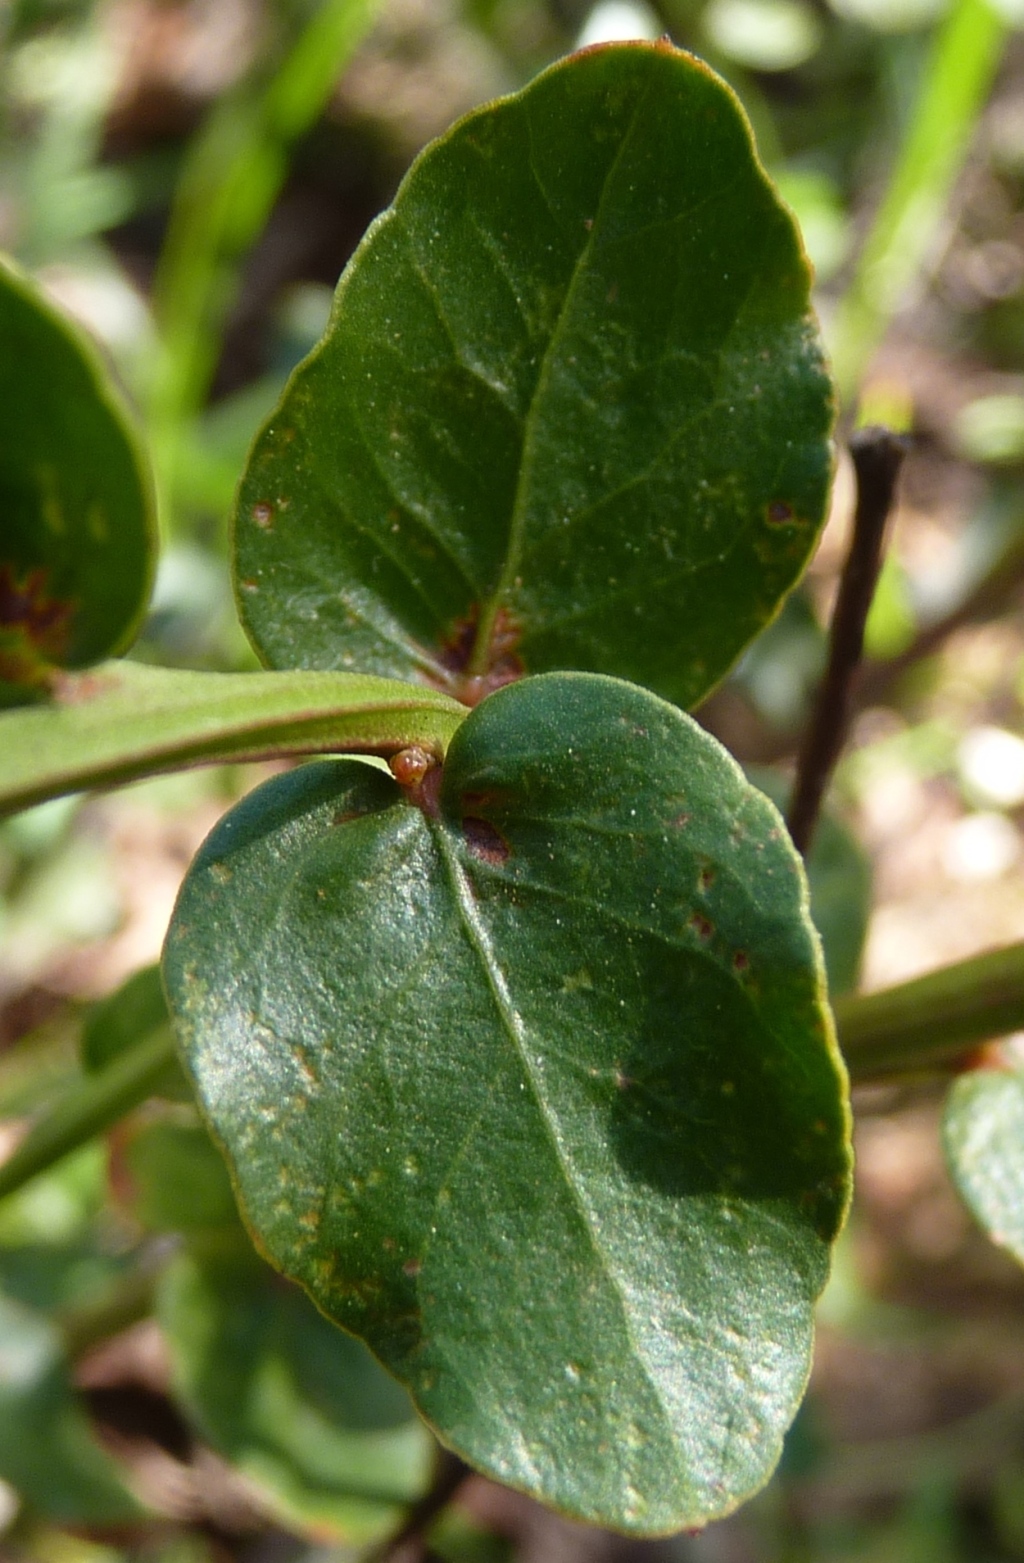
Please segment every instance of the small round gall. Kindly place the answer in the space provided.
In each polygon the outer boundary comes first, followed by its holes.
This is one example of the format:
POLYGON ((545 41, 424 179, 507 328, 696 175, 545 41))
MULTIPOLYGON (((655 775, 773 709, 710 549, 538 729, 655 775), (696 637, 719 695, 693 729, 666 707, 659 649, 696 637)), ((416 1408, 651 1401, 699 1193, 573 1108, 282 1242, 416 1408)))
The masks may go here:
POLYGON ((414 745, 400 751, 390 758, 388 763, 395 780, 403 787, 417 786, 436 762, 433 755, 419 746, 414 745))

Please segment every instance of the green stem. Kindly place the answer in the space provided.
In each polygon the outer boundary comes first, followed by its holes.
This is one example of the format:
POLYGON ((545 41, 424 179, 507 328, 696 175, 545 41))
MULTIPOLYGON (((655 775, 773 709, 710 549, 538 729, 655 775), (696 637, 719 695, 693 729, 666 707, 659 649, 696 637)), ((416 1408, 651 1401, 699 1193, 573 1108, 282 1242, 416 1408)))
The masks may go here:
POLYGON ((387 756, 416 743, 442 756, 467 710, 441 693, 393 680, 325 672, 227 674, 175 671, 113 661, 81 675, 63 677, 53 702, 0 714, 0 816, 67 793, 111 786, 195 765, 315 753, 359 752, 387 756))
POLYGON ((948 1071, 975 1045, 1024 1028, 1024 941, 951 965, 912 981, 876 993, 837 999, 833 1005, 841 1047, 854 1083, 935 1070, 948 1071))
POLYGON ((963 166, 973 132, 999 62, 1009 28, 988 0, 957 0, 935 38, 903 146, 864 245, 852 283, 837 310, 831 337, 833 368, 842 401, 850 403, 867 364, 922 268, 929 262, 940 236, 953 186, 963 166))
POLYGON ((81 1079, 36 1122, 12 1154, 0 1167, 0 1199, 6 1198, 111 1125, 151 1095, 175 1057, 173 1037, 169 1026, 152 1034, 97 1075, 81 1079))

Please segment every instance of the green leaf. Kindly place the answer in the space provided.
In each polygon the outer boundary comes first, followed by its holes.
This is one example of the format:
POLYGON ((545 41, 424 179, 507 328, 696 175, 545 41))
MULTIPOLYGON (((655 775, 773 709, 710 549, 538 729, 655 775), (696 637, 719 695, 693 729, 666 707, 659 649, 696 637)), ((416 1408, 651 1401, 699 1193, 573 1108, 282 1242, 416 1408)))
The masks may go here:
POLYGON ((241 1247, 220 1243, 217 1253, 188 1252, 175 1259, 165 1272, 158 1296, 158 1316, 170 1351, 176 1388, 209 1441, 255 1485, 282 1523, 364 1542, 390 1530, 401 1516, 401 1508, 421 1494, 429 1476, 432 1443, 402 1390, 384 1373, 361 1344, 331 1326, 299 1290, 286 1285, 254 1255, 240 1232, 241 1247))
MULTIPOLYGON (((97 1074, 156 1034, 169 1032, 170 1019, 159 966, 151 965, 135 972, 114 992, 92 1007, 83 1026, 80 1044, 82 1067, 87 1074, 97 1074)), ((176 1100, 191 1101, 191 1091, 174 1056, 155 1088, 157 1094, 176 1100)))
POLYGON ((684 705, 699 700, 770 617, 803 568, 823 517, 830 472, 831 395, 808 302, 809 276, 791 217, 780 206, 756 158, 746 120, 732 92, 700 61, 664 43, 599 46, 558 63, 520 93, 470 115, 418 159, 389 211, 373 226, 342 279, 326 339, 296 374, 256 444, 240 490, 234 543, 242 620, 266 663, 280 667, 350 668, 426 681, 472 699, 515 673, 571 666, 632 677, 684 705))
POLYGON ((136 971, 112 994, 92 1007, 83 1026, 80 1048, 83 1068, 90 1073, 102 1070, 121 1055, 129 1051, 141 1040, 169 1023, 169 1017, 159 966, 153 965, 136 971))
POLYGON ((521 681, 485 700, 456 733, 444 765, 408 790, 354 762, 310 765, 269 782, 237 807, 210 836, 185 880, 164 956, 169 998, 201 1102, 232 1163, 237 1193, 260 1248, 404 1381, 443 1439, 481 1469, 585 1519, 654 1534, 725 1514, 769 1476, 808 1374, 813 1311, 848 1194, 847 1108, 801 869, 777 814, 716 743, 676 708, 633 686, 590 674, 555 674, 521 681))
POLYGON ((131 641, 148 600, 156 546, 151 482, 124 410, 94 350, 24 277, 0 262, 0 501, 4 515, 0 546, 0 705, 19 699, 17 689, 45 688, 54 669, 82 667, 120 650, 131 641))
POLYGON ((94 1439, 85 1414, 76 1401, 56 1329, 44 1319, 0 1295, 0 1478, 12 1485, 32 1507, 54 1521, 108 1524, 141 1518, 143 1511, 120 1480, 116 1466, 94 1439))
POLYGON ((121 1169, 133 1215, 145 1227, 154 1231, 213 1232, 238 1226, 238 1213, 227 1169, 204 1127, 188 1120, 191 1115, 172 1109, 132 1127, 119 1146, 121 1169))
MULTIPOLYGON (((831 995, 847 993, 856 986, 871 908, 872 892, 872 864, 850 830, 827 811, 819 819, 805 866, 809 880, 811 918, 821 936, 831 995)), ((791 784, 777 772, 762 766, 746 767, 749 780, 768 796, 780 811, 785 807, 791 784)))
POLYGON ((456 702, 432 691, 377 678, 346 674, 227 674, 168 670, 115 661, 79 677, 65 677, 55 703, 0 715, 0 816, 68 792, 117 784, 194 765, 265 756, 342 750, 392 753, 417 742, 440 753, 466 713, 456 702))
POLYGON ((949 1090, 944 1114, 943 1140, 949 1170, 965 1203, 992 1240, 1024 1264, 1024 1070, 978 1069, 962 1075, 949 1090))

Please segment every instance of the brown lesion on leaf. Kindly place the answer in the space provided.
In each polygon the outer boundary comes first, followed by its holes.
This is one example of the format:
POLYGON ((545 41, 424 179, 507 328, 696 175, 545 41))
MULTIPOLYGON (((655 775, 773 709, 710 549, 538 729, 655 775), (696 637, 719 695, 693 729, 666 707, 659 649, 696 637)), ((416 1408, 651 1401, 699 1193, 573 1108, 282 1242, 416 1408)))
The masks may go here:
POLYGON ((506 862, 512 853, 508 843, 495 826, 485 819, 468 814, 462 821, 462 829, 467 848, 470 854, 480 861, 499 867, 506 862))
POLYGON ((766 510, 766 519, 769 525, 780 526, 793 522, 796 518, 793 508, 787 501, 775 500, 768 503, 766 510))
POLYGON ((20 575, 13 564, 4 561, 0 566, 0 678, 10 683, 33 687, 47 687, 55 666, 65 654, 69 639, 71 622, 76 608, 74 601, 50 596, 48 589, 48 571, 40 566, 20 575))
POLYGON ((461 806, 463 814, 478 815, 486 815, 495 809, 508 805, 508 793, 504 788, 467 789, 461 795, 461 806))
POLYGON ((443 645, 430 682, 467 706, 474 707, 486 696, 523 676, 526 670, 516 648, 521 640, 522 628, 505 607, 499 608, 493 618, 482 671, 470 671, 475 661, 479 664, 477 653, 480 624, 480 607, 476 604, 465 617, 457 621, 443 645))

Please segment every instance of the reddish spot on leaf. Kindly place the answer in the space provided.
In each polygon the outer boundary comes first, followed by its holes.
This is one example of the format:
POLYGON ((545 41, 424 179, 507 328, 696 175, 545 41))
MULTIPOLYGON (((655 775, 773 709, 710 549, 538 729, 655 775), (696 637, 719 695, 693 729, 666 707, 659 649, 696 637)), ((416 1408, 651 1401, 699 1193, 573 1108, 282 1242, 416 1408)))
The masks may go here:
POLYGON ((698 881, 700 890, 704 892, 708 891, 714 883, 715 877, 715 870, 709 865, 704 865, 699 872, 698 881))
POLYGON ((714 925, 707 917, 699 913, 694 913, 689 920, 690 927, 695 931, 700 939, 705 942, 710 940, 714 932, 714 925))
POLYGON ((772 501, 767 507, 766 515, 768 523, 772 525, 782 525, 793 520, 795 516, 791 505, 783 501, 772 501))
POLYGON ((508 844, 497 829, 489 822, 479 817, 465 816, 462 822, 463 834, 470 853, 479 860, 495 865, 501 865, 509 858, 511 850, 508 844))
POLYGON ((1014 1066, 1000 1043, 987 1042, 979 1045, 972 1046, 954 1060, 952 1066, 955 1073, 959 1074, 981 1070, 1005 1072, 1010 1071, 1014 1066))
POLYGON ((72 601, 51 597, 47 590, 48 572, 42 568, 33 569, 23 576, 16 575, 12 564, 4 563, 0 565, 0 678, 16 684, 39 685, 47 682, 49 673, 65 652, 75 605, 72 601))
POLYGON ((462 811, 464 815, 476 815, 485 814, 502 805, 506 802, 506 793, 500 789, 486 789, 482 790, 469 790, 462 793, 461 798, 462 811))
POLYGON ((733 959, 733 964, 734 970, 738 973, 742 973, 748 970, 750 965, 749 957, 745 951, 741 950, 737 950, 734 954, 733 959))
POLYGON ((521 628, 503 608, 498 610, 492 627, 485 671, 471 674, 468 669, 476 646, 479 610, 475 607, 468 616, 458 621, 448 639, 442 647, 439 661, 444 672, 431 681, 466 705, 473 707, 489 694, 523 676, 525 668, 515 649, 521 637, 521 628))
POLYGON ((120 682, 116 674, 88 672, 80 674, 54 672, 49 679, 50 692, 58 704, 70 706, 84 704, 118 688, 120 682))
POLYGON ((421 1262, 417 1259, 412 1259, 405 1262, 402 1267, 404 1275, 411 1277, 415 1277, 420 1274, 422 1267, 421 1262))
POLYGON ((258 502, 253 505, 251 513, 254 523, 263 530, 271 530, 273 522, 273 506, 267 502, 258 502))

